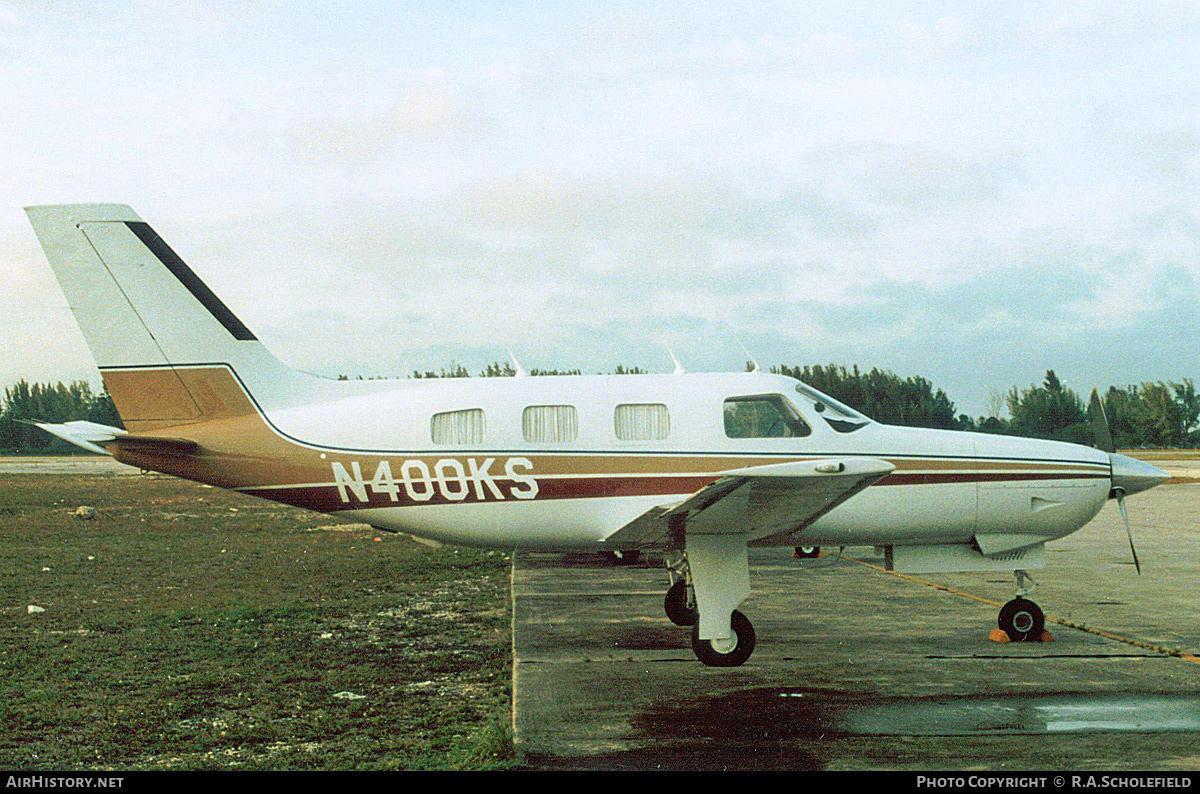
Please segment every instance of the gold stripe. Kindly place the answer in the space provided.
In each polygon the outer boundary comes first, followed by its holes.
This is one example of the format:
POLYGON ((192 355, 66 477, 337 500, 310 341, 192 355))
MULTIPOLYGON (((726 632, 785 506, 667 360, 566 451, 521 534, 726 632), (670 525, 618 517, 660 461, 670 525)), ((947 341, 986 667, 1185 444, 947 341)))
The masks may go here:
MULTIPOLYGON (((395 461, 399 455, 314 450, 280 436, 268 426, 238 381, 225 366, 170 369, 107 370, 104 379, 124 418, 126 406, 134 412, 126 423, 131 432, 193 439, 203 448, 200 455, 168 458, 158 453, 120 448, 119 441, 113 445, 114 454, 123 462, 221 486, 242 488, 327 480, 332 462, 358 462, 368 478, 382 460, 395 461), (198 409, 201 415, 185 420, 150 419, 150 414, 183 416, 198 409)), ((821 459, 825 456, 799 454, 783 458, 721 453, 710 455, 689 454, 555 453, 526 450, 502 453, 451 448, 402 456, 431 464, 440 459, 516 455, 527 458, 534 464, 530 475, 541 477, 601 476, 714 476, 722 471, 785 462, 821 459)), ((1107 474, 1107 466, 1085 463, 919 458, 887 458, 900 474, 911 476, 928 471, 932 477, 1006 472, 1093 477, 1107 474)))

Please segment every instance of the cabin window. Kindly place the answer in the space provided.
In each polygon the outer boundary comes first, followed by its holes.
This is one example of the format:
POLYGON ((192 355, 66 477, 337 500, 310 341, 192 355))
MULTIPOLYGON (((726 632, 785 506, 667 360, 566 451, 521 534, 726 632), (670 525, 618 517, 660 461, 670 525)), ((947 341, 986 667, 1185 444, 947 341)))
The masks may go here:
POLYGON ((780 394, 728 398, 724 403, 724 423, 726 435, 731 438, 772 438, 801 437, 810 435, 811 429, 800 416, 796 408, 780 394))
POLYGON ((625 441, 658 440, 667 438, 670 431, 670 418, 667 406, 663 404, 621 404, 616 406, 614 414, 614 427, 617 438, 625 441))
POLYGON ((432 440, 435 444, 458 445, 480 444, 484 441, 485 429, 484 413, 482 409, 467 409, 434 414, 431 420, 431 432, 432 440))
POLYGON ((578 421, 576 407, 569 405, 541 405, 525 407, 522 416, 522 427, 525 440, 532 442, 573 442, 578 436, 578 421))

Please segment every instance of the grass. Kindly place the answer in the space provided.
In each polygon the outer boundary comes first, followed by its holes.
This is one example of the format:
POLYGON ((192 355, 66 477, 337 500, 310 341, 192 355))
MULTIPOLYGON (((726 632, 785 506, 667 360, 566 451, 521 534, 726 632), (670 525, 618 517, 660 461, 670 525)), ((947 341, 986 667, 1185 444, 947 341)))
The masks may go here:
POLYGON ((510 672, 508 556, 494 552, 446 548, 434 550, 362 525, 338 525, 325 517, 166 477, 0 476, 0 726, 0 769, 477 769, 510 767, 515 763, 509 726, 510 672), (71 515, 83 503, 98 508, 98 518, 86 522, 71 515))

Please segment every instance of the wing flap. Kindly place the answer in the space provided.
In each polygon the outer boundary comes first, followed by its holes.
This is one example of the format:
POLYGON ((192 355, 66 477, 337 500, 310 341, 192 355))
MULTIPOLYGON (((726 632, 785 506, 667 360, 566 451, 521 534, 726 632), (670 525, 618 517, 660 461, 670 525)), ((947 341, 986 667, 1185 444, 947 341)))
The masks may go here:
POLYGON ((657 545, 665 538, 668 521, 664 516, 670 510, 670 506, 656 506, 622 527, 615 533, 600 542, 615 549, 639 549, 657 545))

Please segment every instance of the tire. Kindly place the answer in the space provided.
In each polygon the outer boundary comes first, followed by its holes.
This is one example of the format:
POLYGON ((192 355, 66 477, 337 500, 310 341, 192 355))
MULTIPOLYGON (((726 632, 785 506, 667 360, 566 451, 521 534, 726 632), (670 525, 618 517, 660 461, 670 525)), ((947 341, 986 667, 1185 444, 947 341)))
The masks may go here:
POLYGON ((713 647, 711 641, 699 639, 699 621, 693 626, 692 639, 693 650, 698 659, 708 667, 738 667, 745 663, 754 651, 756 638, 752 624, 740 611, 734 610, 731 616, 731 625, 736 643, 732 650, 723 653, 713 647))
POLYGON ((664 608, 667 616, 676 626, 693 626, 697 620, 697 613, 695 609, 688 607, 686 581, 682 579, 671 586, 667 592, 664 601, 664 608))
POLYGON ((1004 605, 1000 612, 998 619, 998 625, 1009 637, 1013 642, 1032 641, 1039 641, 1044 630, 1045 622, 1044 614, 1037 604, 1027 599, 1021 598, 1015 598, 1004 605))

